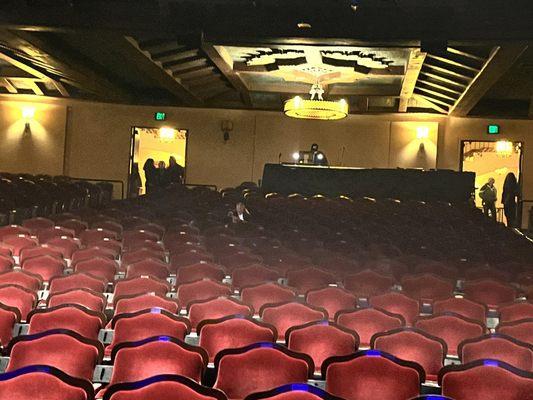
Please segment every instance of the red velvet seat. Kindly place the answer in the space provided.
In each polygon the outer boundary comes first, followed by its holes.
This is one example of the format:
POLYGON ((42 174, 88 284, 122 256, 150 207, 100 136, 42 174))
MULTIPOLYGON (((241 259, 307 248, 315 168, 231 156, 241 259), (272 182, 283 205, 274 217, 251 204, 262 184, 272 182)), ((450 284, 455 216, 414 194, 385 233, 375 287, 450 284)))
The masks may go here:
POLYGON ((472 319, 486 325, 486 317, 488 310, 486 306, 464 298, 455 297, 451 297, 447 299, 435 301, 433 304, 433 314, 439 314, 447 312, 452 312, 461 315, 466 318, 472 319))
POLYGON ((266 304, 260 309, 259 314, 264 322, 268 323, 276 327, 276 329, 280 338, 285 338, 285 334, 288 329, 292 327, 314 321, 328 320, 327 311, 324 309, 293 301, 287 302, 270 304, 266 304))
POLYGON ((51 308, 45 309, 37 309, 32 311, 28 317, 29 329, 28 334, 34 334, 43 332, 54 329, 65 329, 73 331, 88 339, 97 340, 100 329, 104 327, 105 323, 105 316, 101 313, 89 310, 81 306, 75 305, 62 305, 51 308))
POLYGON ((98 221, 92 223, 91 225, 91 229, 96 230, 96 229, 100 229, 115 232, 118 237, 122 236, 123 230, 124 229, 122 225, 118 222, 111 220, 104 220, 106 219, 98 221))
POLYGON ((47 282, 54 277, 63 275, 64 270, 66 266, 65 262, 62 260, 50 255, 45 255, 41 256, 34 257, 24 260, 21 264, 22 270, 32 273, 41 277, 43 281, 47 282))
POLYGON ((393 276, 385 275, 367 269, 354 274, 347 275, 344 279, 344 287, 359 297, 368 297, 389 292, 395 281, 393 276))
POLYGON ((37 235, 39 231, 44 229, 51 228, 55 226, 55 222, 49 219, 41 217, 37 217, 33 218, 27 219, 22 222, 22 227, 30 231, 31 235, 37 235))
POLYGON ((155 234, 157 237, 158 241, 162 240, 166 230, 165 227, 159 224, 151 222, 144 222, 134 226, 135 231, 136 230, 149 232, 155 234))
POLYGON ((461 342, 458 347, 458 355, 464 365, 473 361, 485 359, 492 359, 505 362, 516 368, 528 371, 533 372, 533 345, 521 342, 509 336, 502 334, 489 334, 477 338, 469 339, 461 342))
POLYGON ((160 239, 157 234, 144 230, 140 230, 134 229, 132 230, 128 230, 123 232, 122 239, 123 244, 125 249, 130 250, 134 250, 134 244, 140 241, 150 240, 156 242, 160 239))
POLYGON ((170 275, 169 266, 165 262, 155 259, 149 258, 134 263, 127 266, 126 271, 126 278, 129 278, 148 275, 156 277, 160 279, 166 279, 170 275))
POLYGON ((121 343, 113 347, 111 355, 113 370, 110 385, 120 383, 136 381, 163 374, 172 374, 185 376, 199 382, 207 366, 208 356, 202 348, 189 345, 178 339, 167 336, 154 336, 149 338, 134 342, 121 343))
POLYGON ((197 250, 191 250, 184 253, 174 254, 176 253, 171 253, 170 259, 171 269, 172 272, 175 272, 182 267, 183 267, 204 262, 213 262, 213 256, 197 250))
POLYGON ((277 282, 280 276, 278 272, 269 268, 259 265, 253 264, 248 266, 244 267, 237 268, 232 271, 232 284, 234 288, 239 288, 256 285, 267 282, 277 282))
POLYGON ((318 268, 311 267, 301 269, 288 271, 287 274, 288 284, 296 289, 299 293, 303 294, 310 290, 322 288, 326 287, 330 284, 336 283, 336 279, 334 275, 318 268))
POLYGON ((198 324, 205 320, 209 320, 216 319, 232 315, 240 315, 246 317, 253 317, 253 311, 251 307, 235 299, 228 297, 218 297, 212 299, 190 302, 188 308, 188 316, 192 326, 193 330, 196 330, 198 324))
POLYGON ((336 314, 335 319, 338 324, 356 332, 359 336, 360 340, 360 345, 366 347, 370 346, 372 336, 378 333, 384 332, 405 326, 405 319, 400 315, 390 313, 384 310, 373 308, 364 308, 366 309, 348 310, 341 311, 336 314))
POLYGON ((444 366, 444 362, 447 352, 447 346, 444 340, 428 334, 415 328, 400 328, 374 335, 371 340, 371 347, 377 350, 386 352, 404 360, 415 362, 422 366, 428 380, 436 381, 440 370, 444 366))
POLYGON ((219 352, 215 359, 215 365, 217 376, 214 387, 223 391, 232 400, 238 400, 243 399, 251 393, 269 390, 284 384, 306 382, 312 375, 314 368, 313 362, 309 356, 294 352, 274 343, 266 343, 262 342, 236 349, 229 349, 219 352))
POLYGON ((210 279, 216 281, 222 281, 226 275, 224 270, 216 264, 209 262, 202 262, 180 267, 177 271, 177 285, 193 282, 197 280, 206 279, 210 279))
POLYGON ((0 303, 0 347, 5 347, 9 343, 12 338, 13 330, 15 323, 19 322, 21 318, 20 313, 18 309, 14 307, 10 307, 0 303))
POLYGON ((353 354, 358 350, 359 340, 357 333, 334 323, 323 321, 319 321, 291 327, 285 332, 285 339, 288 349, 309 355, 313 360, 315 367, 315 373, 320 373, 323 362, 329 357, 353 354))
POLYGON ((528 319, 520 320, 512 322, 502 323, 497 326, 496 332, 500 333, 505 334, 523 342, 533 345, 533 317, 528 319))
POLYGON ((83 261, 92 260, 96 258, 102 258, 111 260, 115 260, 115 254, 110 250, 106 248, 98 247, 89 247, 84 249, 76 250, 72 255, 72 265, 74 266, 78 263, 83 261))
POLYGON ((308 304, 326 309, 330 320, 334 320, 335 314, 339 311, 345 309, 352 309, 356 306, 357 300, 356 296, 344 289, 337 287, 330 287, 332 286, 321 289, 309 290, 306 295, 306 301, 308 304))
POLYGON ((9 248, 0 246, 0 255, 3 256, 11 257, 12 255, 11 250, 9 248))
POLYGON ((219 262, 230 271, 236 268, 248 266, 254 264, 261 263, 263 259, 259 256, 243 252, 237 252, 237 253, 225 256, 219 259, 219 262))
POLYGON ((15 338, 11 342, 7 351, 10 357, 6 370, 8 372, 32 365, 48 365, 57 368, 71 376, 81 379, 85 379, 91 381, 93 377, 93 371, 96 365, 101 362, 103 355, 103 347, 101 343, 95 340, 87 339, 75 332, 61 329, 57 329, 31 335, 22 335, 15 338))
POLYGON ((230 286, 227 285, 220 282, 216 282, 209 279, 203 279, 197 281, 180 285, 177 289, 177 300, 180 308, 185 308, 193 301, 205 300, 216 297, 223 296, 230 296, 232 293, 230 286))
POLYGON ((55 292, 50 295, 47 300, 47 307, 53 307, 65 304, 76 304, 84 307, 90 310, 101 312, 105 310, 107 303, 105 296, 101 293, 93 291, 89 289, 80 288, 78 289, 71 289, 61 292, 55 292))
POLYGON ((406 322, 407 326, 411 326, 416 318, 418 317, 420 310, 420 306, 418 301, 403 294, 398 292, 390 292, 385 294, 370 297, 369 302, 373 307, 380 308, 392 313, 402 315, 406 322))
POLYGON ((499 305, 512 302, 517 298, 517 290, 512 286, 505 283, 489 279, 482 279, 475 281, 466 281, 464 287, 465 297, 482 304, 486 305, 492 309, 497 309, 499 305))
POLYGON ((56 238, 66 237, 70 238, 74 238, 75 234, 75 231, 64 227, 59 226, 55 226, 38 231, 37 237, 40 243, 47 243, 52 240, 56 238))
POLYGON ((3 272, 12 270, 15 264, 15 263, 12 257, 7 255, 0 255, 0 273, 3 272))
POLYGON ((503 323, 516 321, 524 319, 533 318, 533 303, 529 301, 522 302, 517 302, 501 306, 498 311, 499 311, 499 322, 503 323))
POLYGON ((164 297, 149 293, 139 295, 123 296, 115 303, 115 316, 124 313, 131 313, 145 309, 156 308, 164 309, 172 313, 178 313, 178 305, 174 300, 164 297))
POLYGON ((277 332, 274 326, 259 321, 248 317, 236 316, 229 316, 218 319, 205 320, 198 325, 197 330, 199 337, 199 345, 207 351, 211 363, 220 351, 227 349, 244 347, 259 342, 275 342, 277 339, 277 332))
POLYGON ((159 308, 152 308, 150 309, 145 309, 132 313, 126 313, 120 314, 113 318, 111 323, 111 327, 114 331, 112 343, 106 349, 106 354, 109 355, 114 347, 121 343, 138 341, 155 336, 168 336, 183 340, 191 330, 190 322, 186 319, 159 308))
POLYGON ((518 370, 507 364, 496 360, 481 360, 462 365, 451 365, 443 368, 439 374, 439 383, 442 388, 443 395, 448 396, 456 400, 529 400, 533 398, 533 373, 518 370))
POLYGON ((35 400, 39 399, 54 400, 92 400, 94 397, 94 390, 92 384, 86 380, 73 378, 61 371, 53 367, 34 365, 0 375, 0 400, 35 400))
POLYGON ((105 238, 114 239, 118 239, 119 234, 118 236, 117 232, 106 229, 98 228, 94 228, 92 229, 88 229, 82 232, 79 237, 83 245, 87 246, 91 246, 92 244, 105 238))
POLYGON ((105 279, 97 277, 88 273, 81 272, 77 272, 72 274, 52 278, 49 283, 49 289, 51 294, 59 292, 62 292, 73 289, 88 289, 99 293, 103 293, 107 287, 107 282, 105 279))
POLYGON ((118 240, 107 238, 102 239, 98 240, 91 243, 91 247, 98 248, 112 255, 114 259, 117 259, 122 252, 122 243, 118 240))
POLYGON ((88 273, 96 277, 104 279, 109 282, 113 281, 118 269, 118 264, 113 260, 109 258, 105 258, 98 256, 95 258, 81 260, 74 265, 74 270, 77 272, 81 272, 88 273))
POLYGON ((121 280, 119 280, 115 283, 114 296, 114 303, 124 296, 138 295, 148 293, 152 293, 162 297, 165 297, 170 290, 170 285, 167 281, 159 279, 160 278, 149 276, 139 276, 121 280))
POLYGON ((12 255, 16 257, 20 256, 20 252, 24 249, 33 247, 37 247, 38 243, 37 240, 27 235, 19 234, 21 235, 11 235, 3 237, 0 245, 7 248, 11 251, 12 255))
POLYGON ((329 358, 322 366, 322 374, 326 379, 326 391, 347 400, 373 400, 377 399, 390 400, 405 400, 418 395, 420 390, 420 384, 425 381, 425 374, 423 368, 415 363, 398 359, 386 353, 375 350, 359 351, 353 355, 329 358))
POLYGON ((56 248, 56 247, 45 244, 40 246, 23 249, 20 254, 20 263, 22 263, 28 259, 35 257, 44 256, 46 255, 54 257, 58 259, 63 259, 63 255, 60 249, 56 248))
POLYGON ((127 253, 136 252, 142 250, 146 251, 147 250, 155 253, 160 255, 165 254, 167 250, 163 243, 155 242, 151 240, 146 240, 140 239, 142 240, 134 240, 129 243, 129 248, 127 253))
POLYGON ((80 249, 81 243, 78 239, 67 237, 55 237, 52 239, 47 241, 46 244, 51 247, 59 249, 63 255, 64 259, 72 259, 73 253, 80 249))
POLYGON ((426 273, 425 274, 405 276, 401 279, 402 291, 407 295, 422 302, 427 302, 431 303, 436 300, 448 298, 452 296, 455 285, 453 281, 445 279, 435 275, 426 273))
POLYGON ((0 227, 0 243, 5 237, 9 236, 18 235, 30 235, 30 231, 27 229, 21 226, 17 225, 7 225, 9 226, 4 226, 0 227))
POLYGON ((429 334, 442 339, 446 342, 448 349, 448 355, 457 356, 458 345, 464 340, 481 336, 485 333, 485 329, 484 325, 474 320, 471 320, 454 313, 444 313, 426 317, 421 317, 415 321, 414 326, 424 331, 429 334))
POLYGON ((42 285, 42 281, 41 277, 30 272, 19 269, 8 271, 0 273, 0 285, 17 285, 25 288, 31 291, 36 291, 40 289, 42 285))
POLYGON ((241 300, 245 303, 251 305, 256 313, 259 313, 260 308, 264 305, 270 303, 278 303, 292 300, 296 298, 296 293, 290 288, 274 283, 265 283, 263 284, 247 287, 241 289, 241 300))
POLYGON ((190 379, 179 375, 158 375, 141 381, 128 383, 116 384, 108 387, 103 397, 103 400, 139 400, 154 399, 177 400, 228 400, 224 393, 218 390, 202 386, 190 379))
POLYGON ((57 222, 57 226, 68 229, 74 231, 76 236, 79 236, 84 230, 88 229, 88 224, 85 222, 78 219, 72 218, 71 219, 67 219, 57 222))
POLYGON ((151 249, 141 248, 136 250, 127 252, 123 254, 121 260, 123 265, 127 266, 134 263, 151 258, 154 259, 159 260, 164 262, 166 257, 164 252, 156 251, 151 249))
POLYGON ((19 310, 21 317, 21 321, 26 321, 28 315, 35 306, 38 298, 36 293, 21 286, 13 284, 0 285, 0 303, 19 310))
POLYGON ((298 383, 294 384, 287 384, 268 391, 252 394, 246 397, 245 400, 260 400, 264 399, 281 400, 343 400, 339 397, 334 396, 315 386, 303 383, 298 383))

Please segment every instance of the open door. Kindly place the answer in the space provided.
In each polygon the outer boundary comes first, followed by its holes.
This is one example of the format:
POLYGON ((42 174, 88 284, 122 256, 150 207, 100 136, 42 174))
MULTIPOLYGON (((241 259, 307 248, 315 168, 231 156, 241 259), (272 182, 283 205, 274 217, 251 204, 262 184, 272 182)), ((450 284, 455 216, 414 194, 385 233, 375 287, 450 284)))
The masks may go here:
MULTIPOLYGON (((479 195, 479 190, 491 177, 495 179, 495 186, 497 190, 498 199, 496 204, 497 208, 497 221, 506 223, 501 202, 504 181, 508 173, 514 173, 521 188, 521 176, 522 154, 523 147, 522 142, 511 142, 503 140, 499 141, 487 141, 465 140, 462 143, 461 171, 476 172, 475 189, 475 201, 477 207, 482 208, 482 201, 479 195)), ((518 222, 521 223, 521 210, 518 210, 517 215, 518 222)))
POLYGON ((157 168, 162 161, 164 167, 168 167, 170 157, 174 157, 177 163, 185 170, 183 183, 185 183, 186 175, 187 147, 187 142, 188 134, 187 130, 167 127, 158 128, 142 127, 133 127, 132 132, 130 162, 130 176, 128 184, 128 197, 134 197, 146 192, 145 178, 143 167, 146 161, 151 157, 155 162, 157 168), (139 172, 140 182, 136 180, 135 173, 136 168, 139 172))

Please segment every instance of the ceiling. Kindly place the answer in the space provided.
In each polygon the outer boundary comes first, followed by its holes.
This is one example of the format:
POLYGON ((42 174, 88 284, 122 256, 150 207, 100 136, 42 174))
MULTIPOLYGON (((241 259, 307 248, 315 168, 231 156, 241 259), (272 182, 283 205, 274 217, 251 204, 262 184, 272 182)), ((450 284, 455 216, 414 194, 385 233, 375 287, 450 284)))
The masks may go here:
POLYGON ((424 0, 424 7, 416 0, 193 0, 4 0, 0 6, 0 93, 74 98, 134 104, 281 110, 284 102, 295 95, 308 96, 312 85, 320 82, 326 99, 345 99, 350 105, 350 113, 430 112, 443 115, 533 118, 533 2, 526 0, 507 2, 488 0, 424 0))

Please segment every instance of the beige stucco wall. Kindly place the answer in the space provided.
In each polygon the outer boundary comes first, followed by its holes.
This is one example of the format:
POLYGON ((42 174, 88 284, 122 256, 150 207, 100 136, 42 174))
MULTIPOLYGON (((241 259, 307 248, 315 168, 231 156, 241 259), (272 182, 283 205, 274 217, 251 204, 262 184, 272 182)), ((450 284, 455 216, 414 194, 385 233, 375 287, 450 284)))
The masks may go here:
POLYGON ((136 126, 156 127, 167 126, 189 130, 187 177, 188 183, 215 184, 218 188, 236 185, 243 181, 261 179, 264 163, 278 162, 280 152, 282 161, 290 161, 293 151, 309 148, 314 141, 325 151, 332 165, 364 167, 459 168, 460 144, 461 139, 492 139, 485 134, 487 123, 498 123, 501 127, 501 137, 524 141, 523 180, 523 198, 533 199, 533 153, 527 148, 533 144, 533 121, 521 120, 491 120, 467 118, 450 118, 434 115, 417 114, 351 115, 344 120, 333 122, 304 121, 287 118, 280 112, 210 109, 193 109, 166 107, 148 107, 47 99, 31 96, 20 98, 6 95, 0 97, 0 171, 59 174, 63 172, 67 175, 79 177, 127 180, 129 160, 131 127, 136 126), (25 125, 21 119, 21 108, 30 103, 36 107, 35 120, 32 124, 32 138, 29 142, 21 135, 25 125), (223 120, 232 120, 234 127, 228 142, 224 144, 220 125, 223 120), (416 136, 416 128, 421 125, 429 127, 429 135, 422 148, 416 136), (153 120, 154 111, 166 111, 168 120, 163 123, 153 120))

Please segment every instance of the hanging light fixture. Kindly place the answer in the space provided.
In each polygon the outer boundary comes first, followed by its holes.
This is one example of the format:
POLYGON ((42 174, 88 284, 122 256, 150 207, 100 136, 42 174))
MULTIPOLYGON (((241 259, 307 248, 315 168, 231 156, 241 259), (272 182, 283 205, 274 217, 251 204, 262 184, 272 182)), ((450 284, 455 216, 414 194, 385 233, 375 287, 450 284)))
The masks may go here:
POLYGON ((495 147, 497 155, 501 157, 510 157, 513 153, 514 148, 513 147, 513 143, 509 141, 503 140, 499 141, 497 141, 495 147))
POLYGON ((321 120, 338 120, 344 118, 348 115, 348 103, 343 99, 336 101, 327 101, 322 98, 324 90, 318 81, 317 83, 313 85, 310 91, 311 99, 307 100, 303 99, 299 96, 290 99, 285 102, 284 111, 285 115, 293 118, 321 120))

